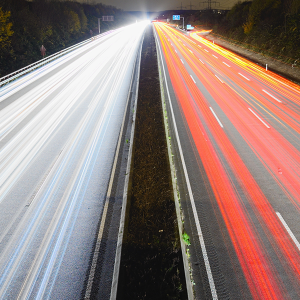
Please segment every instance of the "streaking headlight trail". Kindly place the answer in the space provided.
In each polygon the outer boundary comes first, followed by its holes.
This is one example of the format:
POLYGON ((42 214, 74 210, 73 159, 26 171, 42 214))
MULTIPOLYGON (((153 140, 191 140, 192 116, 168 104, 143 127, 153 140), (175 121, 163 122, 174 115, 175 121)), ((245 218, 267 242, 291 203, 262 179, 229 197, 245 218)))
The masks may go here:
POLYGON ((79 299, 81 294, 88 269, 98 222, 102 212, 116 147, 128 97, 132 76, 144 33, 146 22, 131 25, 111 32, 0 88, 0 299, 79 299))

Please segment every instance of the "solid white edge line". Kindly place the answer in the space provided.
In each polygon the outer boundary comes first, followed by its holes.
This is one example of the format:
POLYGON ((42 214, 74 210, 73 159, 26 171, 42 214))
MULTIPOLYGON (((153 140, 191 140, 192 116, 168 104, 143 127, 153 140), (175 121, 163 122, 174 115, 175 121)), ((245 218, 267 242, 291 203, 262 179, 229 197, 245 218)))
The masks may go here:
POLYGON ((247 108, 263 123, 267 128, 271 128, 256 114, 251 108, 247 108))
MULTIPOLYGON (((203 236, 198 216, 192 191, 183 154, 183 150, 182 150, 178 132, 172 105, 165 72, 164 64, 162 63, 163 70, 167 93, 171 111, 173 124, 174 128, 181 159, 185 177, 193 212, 194 218, 196 225, 198 235, 201 247, 206 270, 213 299, 217 300, 218 298, 210 265, 203 236)), ((158 42, 161 59, 163 63, 163 59, 160 45, 158 42)))
POLYGON ((223 64, 224 64, 229 67, 230 67, 227 63, 223 62, 223 64))
POLYGON ((196 85, 196 82, 191 74, 190 76, 196 85))
POLYGON ((249 79, 242 74, 240 73, 238 73, 239 75, 243 77, 247 80, 250 81, 250 79, 249 79))
POLYGON ((299 251, 300 251, 300 244, 289 227, 279 212, 276 212, 277 215, 280 220, 290 236, 294 242, 299 251))
POLYGON ((209 107, 214 116, 218 122, 221 127, 223 128, 223 126, 219 119, 212 108, 213 107, 209 107))
POLYGON ((218 80, 222 83, 225 83, 216 75, 215 75, 218 80))
POLYGON ((281 103, 282 103, 282 101, 278 99, 274 96, 265 90, 263 89, 262 91, 264 92, 277 101, 281 103))
MULTIPOLYGON (((190 269, 187 254, 186 252, 187 246, 183 239, 183 235, 182 234, 184 230, 183 227, 183 220, 180 207, 179 201, 179 197, 175 164, 172 157, 171 141, 169 137, 170 130, 169 129, 168 117, 166 101, 163 82, 162 68, 161 67, 162 63, 160 59, 159 55, 157 55, 157 59, 159 72, 159 76, 161 97, 161 103, 164 117, 165 135, 167 143, 168 152, 169 160, 171 171, 172 184, 176 210, 177 218, 178 230, 180 238, 181 250, 183 261, 185 277, 186 287, 188 296, 188 300, 194 300, 194 296, 192 284, 191 280, 190 269)), ((155 35, 156 47, 158 42, 155 35)), ((153 28, 154 33, 156 28, 153 28)))

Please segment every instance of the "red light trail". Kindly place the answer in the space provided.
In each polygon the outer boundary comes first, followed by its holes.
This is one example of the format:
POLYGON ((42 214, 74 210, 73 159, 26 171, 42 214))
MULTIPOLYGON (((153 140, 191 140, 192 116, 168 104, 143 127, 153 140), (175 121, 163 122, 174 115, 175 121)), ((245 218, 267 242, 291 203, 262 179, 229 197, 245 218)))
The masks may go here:
POLYGON ((254 299, 286 299, 288 287, 282 281, 248 210, 247 203, 249 203, 256 218, 273 248, 297 294, 300 295, 300 259, 299 250, 280 221, 268 198, 264 194, 253 176, 242 159, 232 141, 234 139, 229 130, 225 130, 220 120, 203 93, 205 89, 214 100, 218 107, 235 128, 299 212, 300 210, 300 159, 299 146, 300 120, 299 116, 300 90, 298 86, 274 74, 266 74, 264 69, 200 37, 196 34, 191 34, 192 39, 161 23, 156 23, 155 27, 159 36, 172 85, 183 112, 211 187, 225 223, 248 286, 254 299), (283 128, 290 133, 288 139, 280 133, 283 128), (261 82, 268 86, 268 90, 262 88, 261 82), (189 74, 186 64, 193 73, 189 74))

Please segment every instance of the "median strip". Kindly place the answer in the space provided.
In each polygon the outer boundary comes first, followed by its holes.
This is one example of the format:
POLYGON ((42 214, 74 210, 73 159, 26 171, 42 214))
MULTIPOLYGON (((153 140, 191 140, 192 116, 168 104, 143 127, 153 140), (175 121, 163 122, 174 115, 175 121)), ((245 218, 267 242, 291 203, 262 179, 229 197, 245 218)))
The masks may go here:
POLYGON ((128 190, 128 203, 126 213, 117 296, 116 299, 144 299, 146 294, 147 299, 187 299, 187 295, 179 232, 177 222, 177 218, 172 183, 170 164, 169 164, 162 109, 155 43, 152 29, 149 25, 146 31, 142 51, 141 69, 136 116, 136 125, 133 142, 133 157, 130 170, 128 190))

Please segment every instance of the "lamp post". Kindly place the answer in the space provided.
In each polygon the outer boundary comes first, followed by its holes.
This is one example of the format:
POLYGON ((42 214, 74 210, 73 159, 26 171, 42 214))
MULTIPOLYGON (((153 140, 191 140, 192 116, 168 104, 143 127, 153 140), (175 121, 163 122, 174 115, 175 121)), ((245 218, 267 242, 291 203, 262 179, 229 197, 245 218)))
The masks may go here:
POLYGON ((184 29, 184 17, 179 17, 183 19, 183 31, 184 29))

